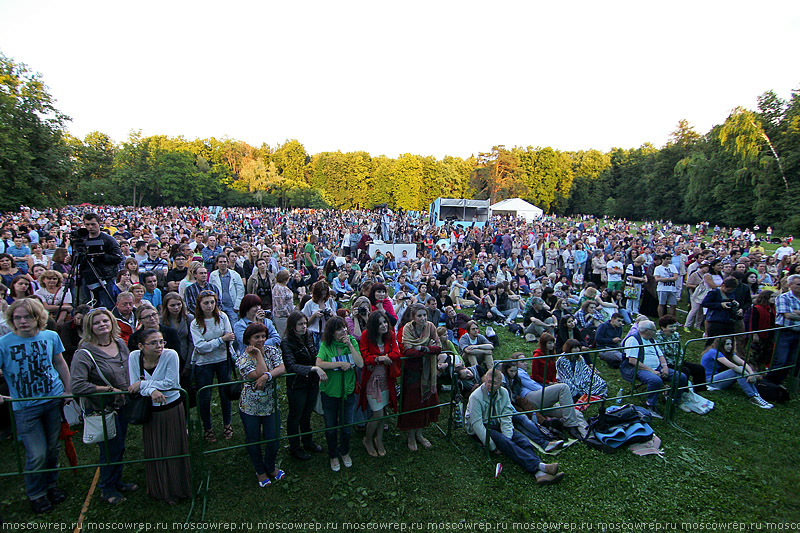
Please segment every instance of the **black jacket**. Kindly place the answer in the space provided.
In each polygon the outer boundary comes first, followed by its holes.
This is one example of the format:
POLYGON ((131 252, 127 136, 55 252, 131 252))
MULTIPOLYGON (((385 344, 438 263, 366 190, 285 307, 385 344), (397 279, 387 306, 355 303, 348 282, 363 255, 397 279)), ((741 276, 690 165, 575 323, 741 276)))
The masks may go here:
POLYGON ((297 389, 318 386, 319 378, 316 372, 311 370, 312 366, 315 366, 316 360, 316 351, 309 335, 306 335, 304 339, 300 339, 294 335, 288 335, 281 342, 282 355, 287 374, 296 374, 296 376, 287 376, 286 380, 288 389, 297 389))
POLYGON ((89 249, 86 258, 87 262, 93 266, 94 271, 86 264, 81 265, 81 275, 83 276, 84 282, 88 284, 98 282, 94 272, 95 270, 98 276, 103 280, 109 281, 115 278, 120 266, 124 260, 118 242, 109 234, 102 232, 95 238, 87 237, 86 242, 89 249), (98 252, 101 247, 103 252, 98 252), (96 254, 94 250, 98 250, 96 254))

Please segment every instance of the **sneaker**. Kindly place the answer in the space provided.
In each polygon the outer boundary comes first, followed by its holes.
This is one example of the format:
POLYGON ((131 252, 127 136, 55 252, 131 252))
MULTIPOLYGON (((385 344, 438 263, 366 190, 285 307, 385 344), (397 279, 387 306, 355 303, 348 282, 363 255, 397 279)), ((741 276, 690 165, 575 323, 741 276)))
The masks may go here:
POLYGON ((60 489, 56 487, 47 490, 47 494, 46 496, 49 501, 54 505, 58 504, 64 501, 67 497, 65 493, 60 489))
POLYGON ((46 496, 43 496, 34 500, 30 500, 30 504, 32 509, 35 514, 40 514, 49 512, 53 510, 52 505, 46 496))
POLYGON ((339 472, 341 469, 340 463, 338 459, 339 458, 333 458, 331 459, 330 460, 330 467, 333 472, 339 472))
POLYGON ((555 463, 546 464, 545 467, 544 473, 546 474, 553 475, 557 474, 559 470, 559 463, 555 462, 555 463))
POLYGON ((534 334, 528 333, 529 334, 525 334, 525 341, 529 343, 532 343, 537 341, 536 337, 534 334))
POLYGON ((547 447, 545 448, 545 452, 549 453, 550 452, 560 449, 563 445, 564 444, 562 440, 556 440, 548 443, 547 447))
POLYGON ((710 392, 712 391, 716 391, 723 390, 719 387, 714 386, 712 385, 707 385, 706 388, 706 390, 710 392))
POLYGON ((751 403, 763 409, 770 409, 774 407, 773 405, 766 401, 758 394, 757 394, 749 399, 750 403, 751 403))
POLYGON ((689 327, 685 327, 683 328, 684 332, 689 333, 693 332, 692 331, 689 327))
POLYGON ((543 474, 536 477, 536 482, 540 485, 548 485, 555 484, 561 481, 565 476, 565 472, 560 472, 554 475, 548 474, 543 474))
POLYGON ((650 406, 649 404, 646 408, 650 414, 651 417, 655 419, 663 419, 663 417, 659 412, 655 406, 650 406))
POLYGON ((310 460, 311 456, 308 452, 301 448, 297 448, 299 449, 290 450, 290 455, 291 455, 297 459, 305 461, 306 460, 310 460))

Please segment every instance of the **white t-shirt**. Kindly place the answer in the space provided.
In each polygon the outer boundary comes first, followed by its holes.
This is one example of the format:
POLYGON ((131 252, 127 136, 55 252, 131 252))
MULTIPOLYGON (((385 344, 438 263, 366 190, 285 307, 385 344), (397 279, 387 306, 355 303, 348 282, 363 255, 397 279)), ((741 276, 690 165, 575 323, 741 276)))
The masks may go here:
POLYGON ((777 261, 781 261, 784 256, 791 255, 795 252, 792 246, 782 246, 777 248, 775 254, 777 261))
MULTIPOLYGON (((669 278, 678 273, 674 265, 670 264, 666 265, 658 265, 654 270, 654 276, 664 278, 669 278)), ((676 281, 667 281, 665 282, 659 281, 657 285, 657 292, 677 292, 676 281)))
POLYGON ((610 260, 607 264, 608 282, 618 282, 622 281, 622 274, 624 270, 624 265, 619 261, 610 260), (612 272, 617 268, 618 273, 612 272))
MULTIPOLYGON (((658 348, 653 345, 653 341, 642 338, 642 345, 644 348, 644 360, 640 363, 656 370, 660 365, 660 361, 658 348)), ((637 359, 639 355, 640 344, 635 336, 630 336, 624 341, 624 346, 626 350, 625 356, 629 358, 637 359)))

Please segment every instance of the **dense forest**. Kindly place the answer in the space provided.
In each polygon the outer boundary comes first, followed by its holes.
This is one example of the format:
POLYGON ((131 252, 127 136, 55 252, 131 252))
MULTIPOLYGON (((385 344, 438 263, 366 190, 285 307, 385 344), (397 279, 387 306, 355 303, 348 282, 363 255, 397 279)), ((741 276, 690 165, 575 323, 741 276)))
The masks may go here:
POLYGON ((102 132, 93 132, 80 139, 68 133, 69 118, 60 113, 41 76, 0 53, 0 210, 17 210, 21 204, 40 207, 80 203, 143 205, 240 205, 366 208, 385 202, 398 209, 424 210, 435 197, 489 198, 494 201, 519 196, 552 213, 605 215, 635 219, 669 219, 680 222, 707 221, 733 226, 772 225, 786 234, 800 230, 800 90, 794 90, 788 102, 769 91, 759 97, 757 110, 737 108, 721 123, 702 136, 681 119, 667 144, 660 148, 648 144, 629 149, 562 151, 547 147, 497 147, 466 159, 406 154, 393 158, 361 152, 308 154, 301 142, 291 139, 278 146, 252 146, 234 139, 189 139, 133 132, 119 144, 102 132))

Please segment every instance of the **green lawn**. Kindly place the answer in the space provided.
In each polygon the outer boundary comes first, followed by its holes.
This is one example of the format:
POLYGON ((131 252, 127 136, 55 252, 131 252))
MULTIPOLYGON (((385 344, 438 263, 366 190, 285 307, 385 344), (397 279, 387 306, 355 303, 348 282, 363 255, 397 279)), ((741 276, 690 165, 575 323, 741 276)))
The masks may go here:
MULTIPOLYGON (((315 521, 319 522, 366 521, 434 522, 485 521, 540 522, 625 521, 637 518, 661 522, 736 521, 800 521, 800 504, 796 497, 800 469, 796 430, 800 419, 797 399, 768 411, 751 406, 737 389, 724 392, 707 393, 718 405, 708 416, 680 413, 677 421, 691 436, 657 420, 652 425, 663 441, 665 459, 656 456, 638 457, 623 449, 609 456, 577 444, 557 457, 568 477, 559 486, 537 487, 532 477, 505 458, 490 458, 459 429, 450 443, 436 428, 426 430, 435 447, 411 454, 405 446, 405 437, 391 425, 386 438, 388 455, 384 458, 369 458, 360 442, 363 433, 357 429, 353 435, 353 467, 333 474, 324 455, 302 463, 289 457, 283 442, 279 460, 289 478, 271 487, 260 490, 244 449, 207 456, 211 482, 205 520, 213 522, 315 521), (495 460, 503 462, 505 468, 498 480, 494 478, 495 460)), ((2 517, 7 521, 74 522, 78 519, 94 470, 62 473, 60 484, 69 494, 68 500, 47 517, 34 517, 27 506, 22 478, 2 478, 2 517)), ((172 507, 152 501, 143 489, 115 509, 100 502, 95 493, 85 517, 88 522, 146 521, 151 522, 183 522, 191 510, 189 501, 172 507)), ((533 346, 503 332, 500 358, 518 350, 530 353, 533 346)), ((129 459, 141 457, 141 429, 133 426, 127 438, 129 459)), ((10 440, 0 443, 3 472, 15 468, 10 440)), ((128 466, 125 478, 144 486, 143 465, 128 466)), ((97 459, 97 450, 78 443, 79 458, 83 464, 97 459)), ((616 371, 602 369, 613 393, 623 384, 616 371)), ((232 444, 243 444, 240 422, 233 418, 237 432, 232 444)), ((203 503, 199 500, 191 519, 199 522, 203 503)), ((440 427, 446 429, 446 416, 441 417, 440 427)), ((322 420, 314 414, 317 428, 322 420)))

